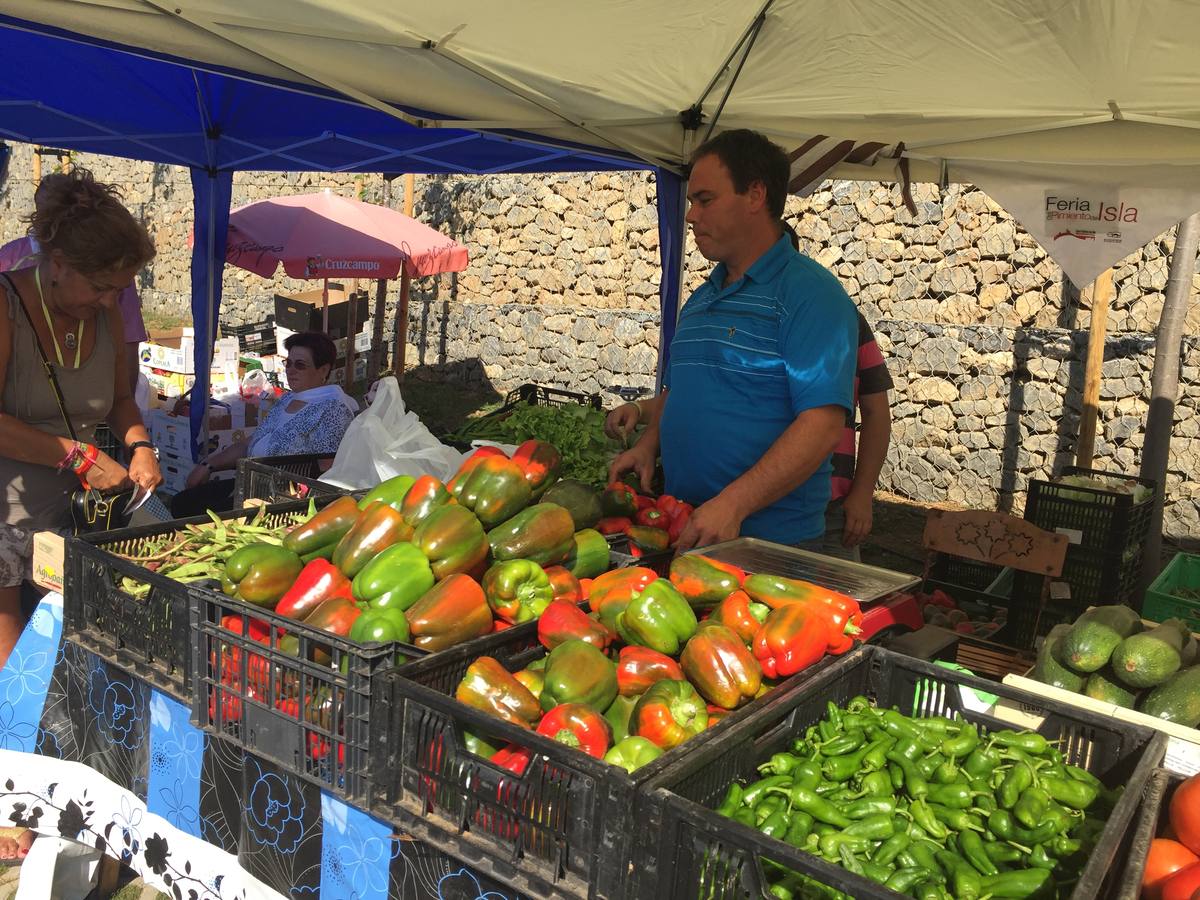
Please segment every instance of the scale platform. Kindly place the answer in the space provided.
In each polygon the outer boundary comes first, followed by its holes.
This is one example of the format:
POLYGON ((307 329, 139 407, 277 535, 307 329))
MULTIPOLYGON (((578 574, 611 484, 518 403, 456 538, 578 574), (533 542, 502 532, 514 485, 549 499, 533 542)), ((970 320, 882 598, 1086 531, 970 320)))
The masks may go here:
POLYGON ((866 605, 908 590, 921 583, 920 577, 812 552, 751 537, 745 537, 689 551, 736 566, 749 573, 771 574, 802 580, 843 593, 866 605))

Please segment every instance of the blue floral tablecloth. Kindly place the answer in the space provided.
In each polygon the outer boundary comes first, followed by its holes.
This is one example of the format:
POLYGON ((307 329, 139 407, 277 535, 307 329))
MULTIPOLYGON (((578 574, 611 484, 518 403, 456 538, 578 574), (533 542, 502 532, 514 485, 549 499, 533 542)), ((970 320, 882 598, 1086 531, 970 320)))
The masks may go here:
POLYGON ((62 638, 62 600, 54 593, 43 598, 0 676, 0 820, 81 841, 120 857, 148 881, 182 900, 204 897, 311 897, 375 900, 424 897, 469 900, 507 900, 516 894, 484 878, 435 848, 393 833, 392 826, 243 750, 192 727, 186 706, 62 638))

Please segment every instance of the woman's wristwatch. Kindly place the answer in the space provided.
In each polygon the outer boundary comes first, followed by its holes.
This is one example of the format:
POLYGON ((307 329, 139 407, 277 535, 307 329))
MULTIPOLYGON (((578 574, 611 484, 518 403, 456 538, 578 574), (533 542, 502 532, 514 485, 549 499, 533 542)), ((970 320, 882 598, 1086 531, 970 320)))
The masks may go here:
POLYGON ((128 449, 130 456, 139 448, 148 448, 154 455, 156 460, 160 458, 158 449, 149 441, 136 441, 129 445, 128 449))

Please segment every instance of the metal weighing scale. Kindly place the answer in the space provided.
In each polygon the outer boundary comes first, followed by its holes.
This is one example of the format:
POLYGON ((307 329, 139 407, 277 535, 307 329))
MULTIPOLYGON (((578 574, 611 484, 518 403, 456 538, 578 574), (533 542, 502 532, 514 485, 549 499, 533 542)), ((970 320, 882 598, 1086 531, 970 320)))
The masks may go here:
POLYGON ((746 572, 776 575, 801 580, 845 594, 858 601, 863 611, 862 633, 858 638, 864 642, 884 634, 919 630, 926 625, 910 590, 920 583, 920 577, 812 552, 755 538, 745 537, 689 551, 736 566, 746 572))

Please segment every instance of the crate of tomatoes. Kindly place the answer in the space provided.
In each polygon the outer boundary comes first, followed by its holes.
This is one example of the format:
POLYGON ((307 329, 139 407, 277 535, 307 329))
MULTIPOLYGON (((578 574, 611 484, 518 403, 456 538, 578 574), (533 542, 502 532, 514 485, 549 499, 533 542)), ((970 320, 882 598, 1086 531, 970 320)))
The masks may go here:
POLYGON ((1185 777, 1161 768, 1153 773, 1149 782, 1128 851, 1125 857, 1128 861, 1122 881, 1114 895, 1119 900, 1191 900, 1200 893, 1200 776, 1185 777))
POLYGON ((634 839, 641 802, 640 785, 754 710, 783 700, 851 646, 861 615, 854 600, 798 581, 747 573, 699 554, 675 558, 666 578, 640 565, 614 570, 580 584, 590 612, 560 600, 549 604, 537 624, 538 646, 529 646, 520 635, 488 637, 488 653, 474 644, 410 663, 390 678, 393 732, 388 741, 395 781, 392 804, 417 823, 417 837, 468 857, 492 876, 533 896, 630 897, 642 848, 634 839))

